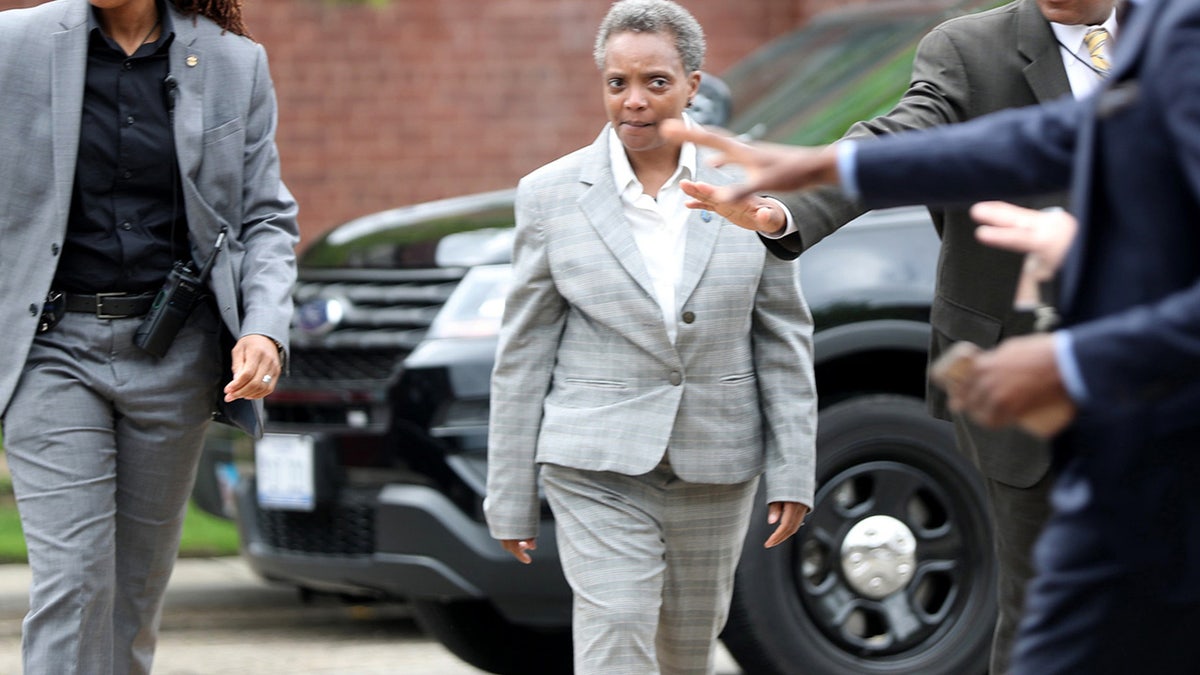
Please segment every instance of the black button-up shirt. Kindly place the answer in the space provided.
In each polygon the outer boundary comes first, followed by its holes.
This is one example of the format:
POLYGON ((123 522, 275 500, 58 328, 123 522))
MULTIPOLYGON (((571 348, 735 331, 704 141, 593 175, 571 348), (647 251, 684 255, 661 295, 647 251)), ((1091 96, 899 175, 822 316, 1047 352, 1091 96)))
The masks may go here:
POLYGON ((187 234, 171 123, 176 92, 168 90, 166 83, 170 70, 168 48, 174 37, 172 19, 159 3, 160 39, 141 45, 130 57, 102 31, 93 11, 89 19, 90 31, 80 140, 67 234, 53 287, 59 290, 84 293, 157 291, 175 260, 188 259, 187 234))

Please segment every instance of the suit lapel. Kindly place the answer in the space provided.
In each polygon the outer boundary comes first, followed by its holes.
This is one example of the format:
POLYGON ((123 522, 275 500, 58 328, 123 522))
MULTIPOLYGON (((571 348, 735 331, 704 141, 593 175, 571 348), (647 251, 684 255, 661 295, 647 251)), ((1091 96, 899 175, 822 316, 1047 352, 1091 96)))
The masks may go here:
MULTIPOLYGON (((693 293, 708 265, 714 251, 721 225, 724 221, 719 215, 706 211, 690 210, 686 225, 686 236, 685 255, 682 273, 677 290, 677 307, 682 308, 693 293)), ((697 181, 718 185, 725 185, 732 181, 729 175, 708 166, 707 159, 713 153, 701 149, 697 158, 697 181)))
POLYGON ((64 215, 69 207, 79 143, 87 58, 88 32, 87 12, 91 10, 88 2, 67 3, 61 22, 62 30, 53 34, 53 47, 51 57, 51 111, 53 126, 54 177, 58 202, 63 205, 64 215))
POLYGON ((1045 102, 1056 99, 1070 93, 1070 86, 1059 50, 1059 45, 1049 24, 1042 15, 1034 0, 1024 0, 1017 10, 1017 35, 1018 51, 1030 61, 1022 70, 1028 84, 1038 102, 1045 102))
POLYGON ((579 200, 581 210, 606 246, 619 263, 653 301, 655 297, 653 285, 629 226, 625 220, 621 199, 617 191, 609 162, 608 137, 608 125, 590 147, 579 180, 589 186, 579 200))
POLYGON ((175 38, 170 48, 170 72, 178 86, 173 115, 175 145, 181 177, 185 184, 193 187, 202 154, 203 126, 204 75, 207 62, 202 52, 195 47, 197 32, 192 20, 177 11, 171 3, 167 3, 174 24, 175 38))

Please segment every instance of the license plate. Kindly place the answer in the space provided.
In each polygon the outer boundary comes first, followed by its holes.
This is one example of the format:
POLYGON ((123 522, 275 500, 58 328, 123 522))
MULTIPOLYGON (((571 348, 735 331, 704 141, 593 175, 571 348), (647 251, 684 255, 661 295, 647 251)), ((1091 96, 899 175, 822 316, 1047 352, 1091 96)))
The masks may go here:
POLYGON ((255 445, 255 465, 258 504, 263 508, 279 510, 312 511, 315 505, 314 470, 314 442, 311 436, 303 435, 266 433, 255 445))

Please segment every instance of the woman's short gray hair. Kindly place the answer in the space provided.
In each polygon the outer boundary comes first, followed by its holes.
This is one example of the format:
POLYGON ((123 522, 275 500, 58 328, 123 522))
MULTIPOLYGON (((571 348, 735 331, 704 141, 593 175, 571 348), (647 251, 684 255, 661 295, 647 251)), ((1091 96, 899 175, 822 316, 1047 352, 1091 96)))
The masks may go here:
POLYGON ((702 69, 706 46, 702 28, 693 16, 681 6, 669 0, 621 0, 614 3, 599 27, 594 48, 594 58, 598 68, 604 69, 606 45, 610 37, 621 32, 668 33, 674 36, 676 49, 682 59, 684 70, 688 73, 702 69))

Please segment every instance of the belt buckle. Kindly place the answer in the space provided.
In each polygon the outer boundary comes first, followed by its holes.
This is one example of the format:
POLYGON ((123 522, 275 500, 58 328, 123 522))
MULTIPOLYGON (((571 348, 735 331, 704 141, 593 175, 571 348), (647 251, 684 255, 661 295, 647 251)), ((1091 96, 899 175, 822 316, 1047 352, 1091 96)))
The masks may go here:
POLYGON ((123 292, 109 292, 105 293, 96 293, 96 307, 95 311, 97 319, 118 319, 125 318, 129 314, 108 314, 104 312, 104 298, 109 297, 113 298, 126 296, 127 294, 123 292))

